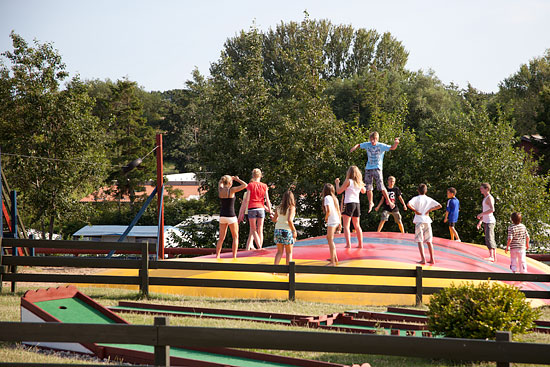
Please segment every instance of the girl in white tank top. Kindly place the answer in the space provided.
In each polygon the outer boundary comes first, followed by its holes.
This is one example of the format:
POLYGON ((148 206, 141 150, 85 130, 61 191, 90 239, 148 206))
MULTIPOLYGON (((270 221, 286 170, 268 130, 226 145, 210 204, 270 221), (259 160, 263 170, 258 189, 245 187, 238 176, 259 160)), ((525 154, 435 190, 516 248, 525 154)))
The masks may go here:
POLYGON ((360 208, 359 193, 366 193, 365 185, 364 185, 361 172, 357 166, 350 166, 347 172, 346 178, 342 186, 340 186, 340 178, 335 178, 336 194, 342 194, 345 190, 344 205, 344 210, 342 213, 344 233, 346 240, 346 248, 351 248, 350 227, 350 221, 354 221, 353 222, 357 237, 358 248, 363 248, 363 239, 362 230, 360 226, 360 208))

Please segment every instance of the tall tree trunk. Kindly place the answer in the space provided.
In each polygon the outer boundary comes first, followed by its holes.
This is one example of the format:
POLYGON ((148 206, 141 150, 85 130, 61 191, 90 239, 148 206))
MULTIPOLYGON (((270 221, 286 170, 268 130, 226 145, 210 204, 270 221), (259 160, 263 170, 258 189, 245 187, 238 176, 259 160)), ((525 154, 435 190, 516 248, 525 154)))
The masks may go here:
POLYGON ((53 240, 53 232, 54 228, 55 216, 53 213, 50 217, 49 230, 49 240, 53 240))

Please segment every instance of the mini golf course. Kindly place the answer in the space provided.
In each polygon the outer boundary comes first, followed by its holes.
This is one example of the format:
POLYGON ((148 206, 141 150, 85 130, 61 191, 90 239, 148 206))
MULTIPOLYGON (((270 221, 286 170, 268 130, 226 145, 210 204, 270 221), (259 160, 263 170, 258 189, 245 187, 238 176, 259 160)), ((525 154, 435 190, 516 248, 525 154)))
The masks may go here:
MULTIPOLYGON (((336 236, 335 240, 340 267, 388 268, 395 269, 414 269, 418 266, 419 256, 417 245, 414 241, 414 234, 405 234, 390 232, 364 232, 364 248, 359 249, 352 233, 352 248, 345 248, 345 240, 342 234, 336 236)), ((443 238, 433 238, 436 265, 423 265, 424 269, 459 271, 512 273, 509 268, 510 258, 503 250, 497 249, 497 261, 493 263, 483 260, 488 254, 485 246, 468 243, 451 241, 443 238)), ((415 305, 415 295, 397 294, 297 291, 295 298, 308 301, 360 305, 415 305)), ((288 299, 288 291, 226 288, 156 286, 150 285, 151 292, 197 296, 236 298, 288 299)), ((150 277, 167 277, 288 282, 288 276, 284 274, 235 272, 224 271, 159 269, 150 269, 150 277)), ((296 282, 306 283, 414 286, 414 278, 319 274, 303 274, 297 273, 296 282)), ((326 237, 315 237, 297 241, 294 247, 293 259, 297 265, 328 265, 329 252, 326 237)), ((237 259, 233 259, 230 253, 222 253, 220 260, 213 255, 191 258, 170 260, 170 261, 272 264, 276 251, 273 246, 259 250, 247 251, 239 251, 237 259)), ((528 272, 536 274, 550 274, 550 267, 541 262, 527 258, 528 272)), ((550 291, 550 284, 530 282, 511 283, 526 290, 550 291)), ((423 279, 423 287, 444 287, 461 280, 437 279, 423 279)), ((102 272, 101 275, 113 275, 136 276, 138 271, 121 269, 102 272)), ((548 300, 532 300, 535 306, 546 304, 548 300)), ((136 286, 111 286, 138 290, 136 286)), ((428 301, 429 297, 425 295, 424 302, 428 301)))
MULTIPOLYGON (((73 286, 55 288, 41 289, 34 291, 28 291, 21 299, 21 322, 54 322, 104 324, 121 323, 129 324, 125 320, 80 292, 73 286)), ((171 365, 200 366, 231 366, 254 367, 285 366, 302 366, 306 367, 323 366, 344 366, 339 364, 294 358, 227 348, 186 348, 170 347, 171 365)), ((40 343, 39 347, 61 350, 66 350, 84 354, 91 354, 100 358, 121 359, 127 362, 134 363, 150 364, 154 363, 153 346, 120 344, 72 343, 40 343)), ((30 341, 25 344, 35 344, 30 341)))

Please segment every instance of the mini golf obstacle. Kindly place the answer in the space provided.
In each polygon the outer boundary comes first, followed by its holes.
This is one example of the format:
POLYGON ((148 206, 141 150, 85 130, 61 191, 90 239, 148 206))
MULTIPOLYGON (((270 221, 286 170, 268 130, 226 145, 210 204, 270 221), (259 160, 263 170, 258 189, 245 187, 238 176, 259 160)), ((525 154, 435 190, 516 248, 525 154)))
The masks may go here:
MULTIPOLYGON (((102 324, 114 324, 118 323, 129 324, 125 320, 77 290, 74 286, 42 289, 34 291, 27 291, 21 299, 21 322, 52 322, 102 324)), ((170 347, 171 365, 178 366, 203 366, 214 367, 218 366, 267 367, 274 366, 333 367, 345 367, 340 364, 294 358, 227 348, 190 348, 170 347)), ((100 358, 120 359, 131 363, 154 364, 153 346, 141 345, 85 343, 40 343, 24 342, 30 344, 45 348, 69 351, 78 353, 94 355, 100 358)))
MULTIPOLYGON (((311 316, 301 315, 251 311, 192 307, 136 302, 119 301, 119 305, 108 308, 115 313, 133 313, 164 316, 224 319, 250 321, 255 322, 299 326, 357 333, 433 337, 427 326, 427 312, 423 310, 397 307, 388 307, 386 312, 381 312, 354 310, 345 312, 311 316)), ((550 334, 550 321, 536 320, 532 331, 550 334)))
MULTIPOLYGON (((393 269, 415 269, 418 265, 419 255, 417 245, 414 240, 414 234, 364 232, 364 248, 358 250, 356 240, 352 235, 352 248, 345 248, 345 240, 342 234, 336 236, 335 241, 340 267, 380 268, 393 269)), ((424 265, 423 269, 477 272, 512 273, 509 268, 510 258, 503 250, 497 249, 497 261, 493 263, 484 260, 488 253, 485 246, 453 241, 437 237, 433 239, 436 263, 434 266, 424 265)), ((406 294, 296 291, 296 298, 308 301, 360 305, 415 305, 415 295, 406 294)), ((235 298, 288 299, 288 291, 271 290, 182 286, 163 286, 151 285, 149 289, 152 292, 198 296, 235 298)), ((223 271, 163 269, 150 269, 150 276, 195 279, 215 279, 257 281, 288 282, 287 274, 255 273, 223 271)), ((297 273, 295 282, 304 283, 415 286, 415 278, 321 274, 309 274, 297 273)), ((325 236, 298 240, 294 246, 293 261, 298 265, 319 265, 324 266, 328 264, 329 252, 325 236)), ((170 261, 264 264, 272 264, 276 251, 273 246, 259 250, 247 251, 239 251, 237 259, 233 259, 230 254, 222 254, 220 259, 216 259, 214 255, 182 259, 175 259, 170 261)), ((550 274, 550 267, 538 261, 527 258, 528 273, 539 274, 550 274)), ((510 282, 525 290, 550 291, 550 284, 537 282, 510 282)), ((460 280, 425 278, 423 282, 423 287, 445 287, 460 280)), ((104 275, 114 275, 137 276, 137 271, 121 269, 100 273, 104 275)), ((534 305, 546 305, 549 301, 533 300, 534 305)), ((136 286, 111 286, 138 290, 136 286)), ((430 296, 424 296, 423 301, 427 302, 430 296)))
POLYGON ((205 308, 192 307, 120 301, 118 306, 108 307, 112 311, 118 313, 133 313, 179 317, 209 318, 237 320, 274 324, 278 324, 324 329, 332 331, 373 334, 379 334, 409 336, 423 336, 431 337, 431 333, 427 331, 426 322, 426 317, 419 321, 416 319, 411 322, 402 320, 396 321, 381 320, 377 318, 362 317, 365 314, 355 314, 355 311, 312 316, 251 311, 205 308))

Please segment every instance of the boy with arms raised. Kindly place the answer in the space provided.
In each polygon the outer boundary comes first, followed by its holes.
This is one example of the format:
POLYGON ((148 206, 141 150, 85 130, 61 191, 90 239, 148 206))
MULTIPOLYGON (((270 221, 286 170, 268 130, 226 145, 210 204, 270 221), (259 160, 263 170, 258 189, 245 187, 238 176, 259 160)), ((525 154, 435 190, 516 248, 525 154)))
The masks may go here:
POLYGON ((415 240, 418 244, 419 251, 421 256, 420 264, 425 264, 426 262, 424 251, 423 243, 427 243, 431 259, 428 263, 432 265, 435 264, 434 253, 432 241, 432 230, 431 226, 432 220, 429 215, 430 212, 442 208, 441 204, 426 195, 427 187, 425 184, 419 184, 418 191, 419 195, 411 199, 408 203, 408 207, 415 212, 415 216, 413 222, 415 225, 415 240))
POLYGON ((382 171, 383 167, 383 161, 384 153, 390 150, 395 150, 399 142, 399 138, 395 138, 393 146, 388 145, 383 143, 379 143, 379 135, 377 131, 370 133, 369 142, 364 142, 360 144, 357 144, 350 149, 350 153, 359 148, 367 150, 368 160, 365 169, 365 176, 364 180, 366 185, 367 195, 369 202, 369 214, 374 206, 372 189, 373 191, 373 179, 376 183, 377 189, 382 192, 388 206, 392 209, 396 206, 391 202, 386 189, 383 183, 383 175, 382 171))

